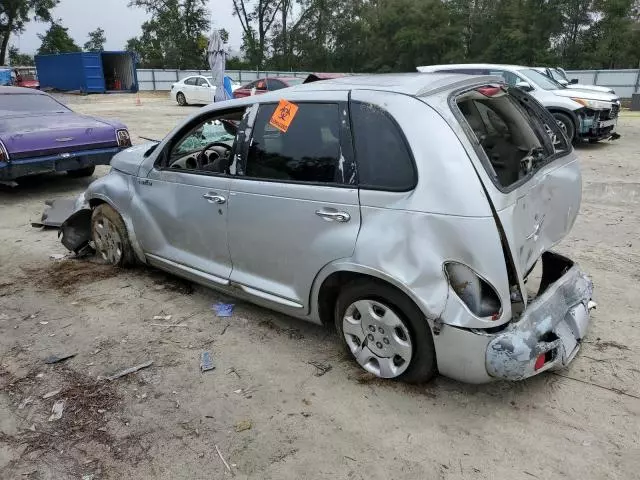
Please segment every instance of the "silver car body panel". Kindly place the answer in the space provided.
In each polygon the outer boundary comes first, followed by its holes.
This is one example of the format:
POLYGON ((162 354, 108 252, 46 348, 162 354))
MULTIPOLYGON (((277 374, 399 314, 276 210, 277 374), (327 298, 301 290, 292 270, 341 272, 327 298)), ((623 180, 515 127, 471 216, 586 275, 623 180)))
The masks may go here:
MULTIPOLYGON (((447 103, 453 92, 496 81, 494 77, 410 74, 343 78, 299 86, 260 96, 217 103, 201 109, 177 127, 145 158, 145 148, 130 150, 114 160, 113 172, 91 184, 84 196, 85 203, 107 202, 122 215, 139 260, 268 308, 321 324, 318 297, 324 281, 336 272, 360 273, 385 281, 404 292, 422 311, 433 332, 439 372, 454 378, 476 383, 506 377, 498 368, 510 359, 496 361, 496 371, 486 349, 496 336, 478 333, 501 327, 509 330, 513 321, 507 267, 498 226, 504 229, 522 292, 528 268, 570 230, 580 205, 580 171, 573 151, 539 170, 531 179, 509 192, 497 188, 478 156, 476 148, 447 103), (418 173, 418 186, 410 192, 377 191, 351 187, 275 182, 223 175, 200 175, 154 168, 156 161, 171 139, 197 118, 227 110, 287 99, 293 101, 343 101, 350 99, 382 107, 396 120, 410 145, 418 173), (494 288, 503 306, 495 320, 477 318, 451 288, 442 266, 449 260, 467 265, 494 288), (323 208, 349 214, 349 222, 331 222, 315 214, 323 208), (225 203, 212 205, 203 195, 213 193, 225 197, 225 203)), ((255 107, 241 128, 251 131, 255 107)), ((540 320, 537 316, 523 327, 528 333, 540 320)))

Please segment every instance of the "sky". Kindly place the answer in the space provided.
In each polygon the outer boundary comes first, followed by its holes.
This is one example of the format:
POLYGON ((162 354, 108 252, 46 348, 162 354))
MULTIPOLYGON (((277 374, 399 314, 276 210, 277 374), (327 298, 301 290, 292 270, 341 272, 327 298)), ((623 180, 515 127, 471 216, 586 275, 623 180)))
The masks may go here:
MULTIPOLYGON (((130 0, 60 0, 60 4, 52 12, 53 18, 62 20, 62 25, 68 28, 68 32, 78 45, 82 46, 88 39, 88 33, 100 27, 104 29, 107 40, 105 50, 123 50, 128 39, 140 35, 141 31, 141 24, 149 17, 143 9, 126 7, 130 0)), ((225 28, 230 32, 229 46, 237 50, 241 43, 241 27, 237 18, 232 16, 232 0, 209 0, 213 28, 225 28)), ((18 36, 12 36, 9 43, 18 47, 22 53, 33 54, 39 48, 41 43, 37 35, 45 32, 49 26, 45 23, 31 22, 26 25, 25 32, 18 36)))

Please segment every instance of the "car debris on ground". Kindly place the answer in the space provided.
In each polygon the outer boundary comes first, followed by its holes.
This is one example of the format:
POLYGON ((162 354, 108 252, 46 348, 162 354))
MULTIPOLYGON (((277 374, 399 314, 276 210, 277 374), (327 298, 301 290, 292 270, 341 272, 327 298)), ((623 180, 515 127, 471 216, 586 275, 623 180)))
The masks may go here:
POLYGON ((76 356, 76 353, 71 353, 73 354, 52 355, 48 357, 44 360, 45 364, 54 364, 62 362, 72 358, 76 356))
POLYGON ((54 403, 54 404, 52 408, 52 413, 48 420, 50 422, 59 420, 62 416, 65 404, 64 400, 59 400, 54 403))
POLYGON ((231 317, 232 315, 235 304, 218 303, 213 305, 213 308, 216 313, 217 318, 218 317, 231 317))
POLYGON ((201 357, 200 366, 201 372, 205 372, 211 370, 213 370, 215 367, 213 363, 212 357, 210 353, 211 352, 206 352, 202 352, 201 357))

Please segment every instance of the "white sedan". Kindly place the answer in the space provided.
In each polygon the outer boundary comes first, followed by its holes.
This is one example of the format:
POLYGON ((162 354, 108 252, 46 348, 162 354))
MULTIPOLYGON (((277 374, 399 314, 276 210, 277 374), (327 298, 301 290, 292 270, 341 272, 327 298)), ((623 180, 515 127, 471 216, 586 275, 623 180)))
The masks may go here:
MULTIPOLYGON (((190 104, 209 104, 214 102, 216 88, 213 84, 212 78, 203 76, 191 76, 185 78, 174 84, 173 83, 169 96, 180 105, 183 106, 190 104)), ((239 85, 234 83, 232 86, 232 90, 238 89, 239 85)))

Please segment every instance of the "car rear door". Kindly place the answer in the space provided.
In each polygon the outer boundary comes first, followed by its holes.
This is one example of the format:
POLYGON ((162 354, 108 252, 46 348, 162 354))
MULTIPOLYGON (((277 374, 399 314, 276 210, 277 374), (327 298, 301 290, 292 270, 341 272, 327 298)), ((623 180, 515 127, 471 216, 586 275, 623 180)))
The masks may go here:
POLYGON ((255 120, 246 131, 247 136, 243 144, 244 168, 231 180, 229 203, 229 247, 233 264, 230 280, 248 292, 297 311, 308 310, 311 287, 318 272, 331 261, 352 256, 360 226, 359 199, 349 129, 346 92, 313 92, 313 102, 302 92, 290 92, 283 103, 266 103, 256 106, 255 120))

